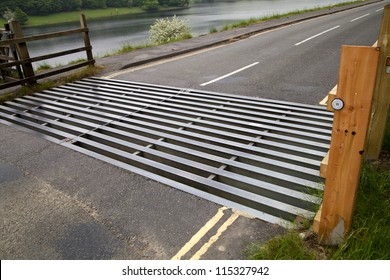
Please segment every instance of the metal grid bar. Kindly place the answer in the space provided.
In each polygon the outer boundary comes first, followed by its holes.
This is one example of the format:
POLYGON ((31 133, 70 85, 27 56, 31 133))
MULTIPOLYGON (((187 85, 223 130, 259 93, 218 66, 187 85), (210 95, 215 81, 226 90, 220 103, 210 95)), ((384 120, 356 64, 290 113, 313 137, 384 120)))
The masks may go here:
MULTIPOLYGON (((312 165, 316 166, 319 165, 320 161, 323 157, 324 153, 320 153, 316 160, 306 157, 302 157, 300 153, 296 151, 295 146, 292 146, 292 151, 290 148, 290 153, 286 153, 286 151, 281 152, 276 150, 265 149, 261 147, 252 146, 248 146, 241 141, 239 142, 226 139, 209 136, 206 134, 201 134, 183 130, 184 129, 179 130, 178 127, 175 127, 160 125, 155 122, 147 122, 132 118, 123 118, 123 113, 120 115, 122 123, 126 123, 126 125, 123 129, 132 124, 142 127, 148 127, 155 130, 167 131, 176 135, 183 136, 192 139, 197 139, 209 142, 214 142, 221 146, 225 146, 248 150, 253 154, 258 154, 262 155, 266 154, 270 154, 270 156, 279 157, 283 158, 288 161, 298 161, 306 165, 312 165)), ((92 115, 98 115, 109 116, 113 118, 118 118, 117 115, 102 113, 89 106, 89 108, 73 106, 70 106, 68 102, 62 105, 53 101, 45 101, 45 99, 37 99, 37 98, 28 96, 18 102, 26 103, 30 100, 38 100, 34 104, 37 106, 43 106, 41 102, 45 102, 49 104, 53 104, 59 106, 63 106, 62 109, 66 110, 65 108, 69 107, 80 110, 82 112, 87 112, 92 115)), ((139 115, 133 112, 132 116, 139 116, 139 115)), ((132 127, 132 129, 137 129, 137 127, 132 127)), ((90 104, 81 104, 87 106, 90 104)), ((314 152, 318 152, 315 149, 314 152)), ((140 116, 144 117, 144 115, 140 116)))
POLYGON ((90 78, 8 102, 0 107, 0 122, 9 125, 13 125, 42 135, 47 139, 78 151, 215 202, 239 209, 270 222, 287 225, 297 216, 310 217, 320 202, 318 198, 310 194, 310 189, 321 190, 322 186, 319 171, 320 161, 329 147, 332 114, 316 106, 178 88, 97 78, 90 78))

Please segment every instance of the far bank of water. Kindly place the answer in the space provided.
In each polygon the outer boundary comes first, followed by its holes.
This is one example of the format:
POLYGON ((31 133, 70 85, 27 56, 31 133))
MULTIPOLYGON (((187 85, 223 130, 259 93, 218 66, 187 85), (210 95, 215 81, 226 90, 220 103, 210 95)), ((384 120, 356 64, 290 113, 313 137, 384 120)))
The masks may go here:
MULTIPOLYGON (((192 4, 189 8, 180 10, 138 14, 131 14, 118 17, 107 18, 96 20, 89 20, 88 25, 90 29, 91 42, 93 46, 93 51, 95 56, 101 56, 114 51, 126 44, 133 45, 139 45, 149 43, 149 28, 157 18, 168 17, 176 15, 187 21, 192 30, 192 33, 196 36, 209 33, 211 28, 220 28, 227 24, 249 19, 286 13, 298 10, 310 9, 342 3, 347 0, 327 0, 323 1, 313 0, 243 0, 241 1, 218 2, 203 4, 192 4)), ((81 47, 83 42, 80 36, 71 36, 38 42, 29 43, 30 54, 32 57, 73 48, 81 47)), ((32 35, 60 31, 79 27, 79 23, 66 23, 53 25, 32 27, 26 28, 24 31, 26 35, 32 35)), ((64 64, 80 58, 85 58, 85 54, 76 54, 45 61, 51 65, 64 64)))

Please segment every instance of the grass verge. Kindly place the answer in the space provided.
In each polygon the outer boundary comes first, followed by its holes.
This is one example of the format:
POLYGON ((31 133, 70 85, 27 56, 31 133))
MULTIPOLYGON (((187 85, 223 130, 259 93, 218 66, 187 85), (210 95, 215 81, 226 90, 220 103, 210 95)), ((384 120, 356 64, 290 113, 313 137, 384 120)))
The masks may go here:
POLYGON ((13 100, 16 98, 22 97, 26 95, 30 95, 34 93, 48 89, 71 82, 96 75, 103 69, 97 66, 89 66, 85 68, 72 73, 66 76, 53 80, 47 80, 36 84, 31 86, 24 86, 19 89, 5 95, 0 96, 0 104, 9 101, 13 100))
POLYGON ((107 53, 102 57, 105 57, 122 54, 130 52, 135 50, 147 48, 152 47, 157 45, 161 45, 170 43, 177 42, 188 39, 193 38, 193 36, 189 33, 185 33, 187 34, 183 34, 183 35, 171 40, 163 43, 154 44, 152 43, 140 45, 135 45, 125 44, 120 48, 109 53, 107 53))
POLYGON ((272 239, 263 245, 257 244, 252 244, 248 251, 248 259, 253 260, 311 260, 316 258, 316 252, 312 249, 305 245, 305 243, 302 239, 296 232, 291 231, 286 234, 282 236, 278 236, 272 239))
MULTIPOLYGON (((358 191, 351 232, 346 239, 343 244, 336 249, 330 249, 330 259, 350 259, 373 260, 390 260, 390 176, 389 163, 388 158, 380 162, 366 163, 363 167, 358 191)), ((381 157, 389 157, 387 153, 381 157)))
POLYGON ((357 0, 359 1, 355 1, 345 2, 333 5, 321 7, 314 8, 310 9, 298 10, 287 13, 281 14, 276 14, 259 18, 250 18, 250 19, 235 23, 226 25, 224 26, 219 30, 215 29, 216 28, 211 29, 210 33, 214 33, 218 31, 224 31, 242 27, 245 27, 250 25, 255 24, 274 19, 283 18, 305 13, 329 9, 342 6, 353 4, 361 2, 365 2, 365 0, 357 0))
POLYGON ((106 54, 102 57, 105 57, 122 54, 130 52, 135 50, 140 49, 146 48, 154 46, 153 44, 135 45, 135 46, 128 44, 124 44, 122 47, 109 53, 106 54))
POLYGON ((310 231, 302 232, 302 230, 291 230, 287 234, 275 237, 265 244, 253 244, 248 248, 247 253, 248 259, 270 259, 293 260, 308 259, 312 260, 317 259, 350 260, 390 260, 390 153, 390 115, 389 115, 382 154, 380 160, 372 162, 364 162, 358 188, 354 214, 350 233, 339 247, 325 247, 319 245, 316 235, 310 231))

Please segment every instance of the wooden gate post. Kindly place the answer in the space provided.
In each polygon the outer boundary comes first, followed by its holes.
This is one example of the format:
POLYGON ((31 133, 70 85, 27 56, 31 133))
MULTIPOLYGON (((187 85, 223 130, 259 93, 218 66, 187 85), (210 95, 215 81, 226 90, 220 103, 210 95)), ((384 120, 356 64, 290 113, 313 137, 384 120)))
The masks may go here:
POLYGON ((319 226, 319 237, 323 244, 335 245, 341 243, 350 229, 356 192, 359 180, 361 166, 370 114, 378 60, 379 52, 376 48, 370 47, 342 46, 337 95, 333 104, 335 109, 332 134, 328 165, 327 170, 321 216, 319 226))
MULTIPOLYGON (((94 65, 94 60, 92 52, 92 46, 90 42, 89 32, 88 30, 84 32, 83 31, 83 36, 85 47, 87 48, 86 50, 87 58, 91 65, 94 65)), ((81 28, 88 28, 85 15, 81 13, 80 18, 80 22, 81 28)))
MULTIPOLYGON (((35 75, 32 64, 30 61, 30 58, 26 42, 16 43, 16 49, 18 54, 19 60, 26 61, 28 62, 22 63, 22 67, 25 79, 26 78, 28 78, 36 76, 35 75)), ((19 22, 16 20, 12 20, 10 23, 10 28, 13 34, 14 34, 14 38, 23 38, 24 36, 22 29, 19 22)), ((37 82, 35 81, 31 81, 30 84, 34 84, 37 82)))
POLYGON ((390 103, 390 4, 385 6, 382 21, 380 33, 378 41, 378 46, 380 50, 380 54, 377 72, 377 77, 375 85, 374 96, 372 107, 372 115, 368 134, 365 158, 368 159, 378 159, 380 155, 387 123, 390 103))

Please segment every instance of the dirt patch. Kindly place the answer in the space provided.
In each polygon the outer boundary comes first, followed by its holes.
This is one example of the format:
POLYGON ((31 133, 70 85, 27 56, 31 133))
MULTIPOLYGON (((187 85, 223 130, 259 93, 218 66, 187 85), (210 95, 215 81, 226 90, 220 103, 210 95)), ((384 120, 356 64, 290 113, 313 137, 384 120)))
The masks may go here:
POLYGON ((380 169, 384 169, 389 170, 390 168, 390 152, 385 150, 382 150, 380 157, 378 160, 372 161, 372 164, 375 166, 379 167, 380 169))

